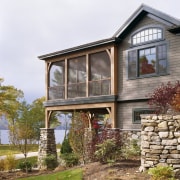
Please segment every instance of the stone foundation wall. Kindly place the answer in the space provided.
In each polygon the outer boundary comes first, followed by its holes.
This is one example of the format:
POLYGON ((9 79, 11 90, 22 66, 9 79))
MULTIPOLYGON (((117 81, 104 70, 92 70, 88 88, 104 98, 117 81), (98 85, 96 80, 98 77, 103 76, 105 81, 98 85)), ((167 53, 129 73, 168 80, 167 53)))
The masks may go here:
POLYGON ((48 128, 50 129, 42 128, 40 130, 40 141, 38 155, 38 163, 39 169, 42 169, 47 167, 44 164, 44 159, 49 155, 54 155, 56 158, 57 159, 56 143, 55 140, 54 129, 48 128))
POLYGON ((175 171, 179 171, 180 169, 180 115, 173 116, 171 115, 142 115, 141 118, 142 125, 141 140, 141 168, 139 168, 143 171, 151 167, 154 167, 158 165, 168 166, 172 166, 175 171))
POLYGON ((134 140, 138 142, 137 143, 140 147, 141 143, 141 130, 135 129, 134 130, 130 129, 128 130, 120 130, 121 135, 123 144, 128 145, 128 143, 134 140))

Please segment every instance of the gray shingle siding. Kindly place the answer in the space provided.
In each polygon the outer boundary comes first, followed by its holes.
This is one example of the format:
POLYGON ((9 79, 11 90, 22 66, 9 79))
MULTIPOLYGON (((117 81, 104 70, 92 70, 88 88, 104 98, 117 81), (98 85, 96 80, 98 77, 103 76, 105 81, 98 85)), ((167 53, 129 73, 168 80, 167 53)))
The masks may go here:
POLYGON ((169 70, 169 74, 168 74, 164 76, 158 76, 145 78, 141 78, 132 80, 128 80, 127 71, 127 51, 130 47, 130 35, 136 30, 144 26, 152 24, 159 24, 158 22, 148 17, 145 17, 142 21, 138 23, 136 27, 132 30, 119 46, 118 49, 118 95, 119 95, 118 99, 120 100, 143 99, 145 98, 147 94, 153 91, 153 89, 163 82, 165 83, 169 81, 174 81, 180 79, 180 65, 180 52, 180 36, 177 36, 173 34, 166 30, 168 27, 162 24, 163 23, 160 24, 164 26, 165 30, 165 39, 168 43, 168 58, 169 70))
POLYGON ((133 108, 142 108, 149 107, 147 102, 130 102, 130 100, 141 99, 145 99, 147 94, 153 92, 154 88, 161 84, 162 82, 166 83, 169 81, 173 82, 180 79, 180 37, 168 31, 169 26, 155 20, 147 16, 146 16, 133 28, 131 30, 121 43, 118 48, 118 101, 119 99, 117 116, 118 120, 117 126, 122 129, 140 129, 140 124, 133 124, 132 119, 132 112, 133 108), (135 79, 131 80, 128 80, 127 71, 127 51, 130 47, 130 38, 132 33, 137 30, 141 28, 151 24, 155 24, 164 26, 164 33, 165 40, 168 44, 168 60, 169 72, 167 75, 161 76, 152 77, 135 79), (129 103, 124 101, 129 100, 129 103))

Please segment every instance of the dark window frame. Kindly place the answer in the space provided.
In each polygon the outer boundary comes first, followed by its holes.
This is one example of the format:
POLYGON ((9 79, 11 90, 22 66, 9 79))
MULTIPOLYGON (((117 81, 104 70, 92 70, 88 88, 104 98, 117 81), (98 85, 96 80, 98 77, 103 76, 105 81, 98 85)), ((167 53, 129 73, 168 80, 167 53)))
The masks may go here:
POLYGON ((132 79, 136 79, 150 77, 157 76, 168 75, 169 73, 168 55, 169 48, 168 43, 167 41, 159 41, 149 44, 149 43, 145 45, 137 46, 133 48, 127 50, 127 56, 126 54, 127 60, 127 79, 131 80, 132 79), (156 49, 156 65, 157 71, 154 73, 142 75, 140 75, 139 70, 139 51, 145 49, 152 48, 155 47, 156 49), (164 59, 166 63, 166 71, 164 72, 159 72, 159 62, 163 59, 159 58, 158 57, 158 53, 157 48, 161 46, 165 46, 166 50, 166 58, 164 59), (136 74, 133 76, 129 76, 130 66, 129 64, 130 60, 129 54, 134 52, 135 60, 134 67, 136 72, 133 72, 136 74))
POLYGON ((131 47, 139 46, 145 44, 151 43, 164 40, 165 39, 164 34, 164 27, 160 25, 150 24, 152 25, 148 25, 141 28, 137 30, 131 34, 131 47), (134 44, 133 43, 133 37, 139 33, 143 32, 144 31, 149 30, 151 29, 157 29, 161 30, 162 36, 161 38, 154 39, 138 43, 134 44))
POLYGON ((169 51, 168 43, 165 39, 164 31, 165 31, 164 27, 161 25, 151 24, 138 29, 131 34, 130 39, 131 44, 130 49, 127 50, 127 79, 131 80, 132 79, 136 79, 150 77, 157 76, 168 75, 169 74, 168 55, 168 49, 169 51), (156 71, 153 73, 147 72, 149 73, 140 74, 140 70, 139 61, 140 61, 139 56, 139 51, 145 49, 149 49, 151 48, 155 48, 156 52, 155 57, 157 58, 155 59, 156 63, 155 67, 156 71), (133 37, 140 33, 150 29, 157 29, 161 30, 161 38, 154 39, 147 41, 134 44, 133 43, 133 37), (160 50, 160 46, 164 46, 165 50, 166 49, 165 53, 165 58, 161 59, 161 55, 162 57, 164 54, 163 55, 164 52, 162 51, 162 54, 158 54, 159 51, 157 50, 160 50))
POLYGON ((155 114, 155 109, 149 108, 133 108, 132 111, 132 123, 135 124, 141 124, 141 120, 140 115, 143 114, 155 114), (137 118, 139 119, 136 119, 137 118))

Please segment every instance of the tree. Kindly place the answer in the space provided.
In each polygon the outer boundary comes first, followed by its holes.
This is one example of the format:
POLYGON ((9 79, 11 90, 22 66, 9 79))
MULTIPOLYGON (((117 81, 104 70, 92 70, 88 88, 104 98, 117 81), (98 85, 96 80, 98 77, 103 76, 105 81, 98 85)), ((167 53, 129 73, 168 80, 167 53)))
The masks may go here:
POLYGON ((24 95, 22 91, 17 89, 13 86, 2 86, 1 84, 3 81, 2 77, 1 79, 0 77, 0 116, 5 115, 7 119, 8 119, 12 120, 17 114, 17 110, 19 109, 20 103, 20 99, 24 97, 24 95))
POLYGON ((40 97, 42 98, 39 98, 33 101, 31 105, 30 104, 29 115, 28 120, 31 121, 32 125, 34 139, 39 141, 40 135, 40 128, 43 128, 45 125, 45 109, 43 105, 44 100, 45 102, 45 97, 40 97))
POLYGON ((173 108, 175 105, 172 104, 174 99, 174 101, 175 104, 175 96, 177 92, 177 88, 178 89, 180 88, 180 84, 178 80, 175 84, 173 84, 170 82, 169 81, 166 85, 163 83, 157 88, 153 91, 153 93, 148 95, 149 99, 148 104, 152 107, 156 109, 157 113, 165 113, 167 112, 169 108, 173 108))
POLYGON ((89 122, 88 117, 88 113, 80 112, 74 112, 72 116, 72 120, 71 127, 69 133, 69 138, 70 144, 72 148, 74 153, 83 159, 83 162, 85 162, 85 144, 84 139, 85 129, 88 128, 89 122))
MULTIPOLYGON (((30 105, 23 101, 18 111, 18 117, 15 119, 14 119, 13 123, 9 125, 10 135, 10 142, 14 145, 18 147, 19 149, 23 154, 25 158, 25 166, 26 164, 27 166, 27 155, 30 149, 29 143, 30 144, 31 144, 34 137, 32 125, 32 123, 29 119, 28 120, 29 116, 30 105)), ((28 172, 28 167, 26 166, 26 169, 28 172)))

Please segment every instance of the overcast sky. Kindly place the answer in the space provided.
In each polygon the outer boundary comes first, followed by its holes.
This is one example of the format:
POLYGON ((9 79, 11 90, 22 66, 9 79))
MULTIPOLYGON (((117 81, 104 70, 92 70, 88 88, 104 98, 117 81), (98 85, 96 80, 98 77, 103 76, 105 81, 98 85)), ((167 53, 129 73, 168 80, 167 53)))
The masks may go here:
POLYGON ((0 77, 4 78, 4 85, 12 85, 24 92, 26 101, 30 102, 45 95, 45 68, 44 61, 38 60, 38 56, 57 51, 106 38, 110 38, 134 12, 142 3, 180 19, 180 0, 0 0, 0 77))

